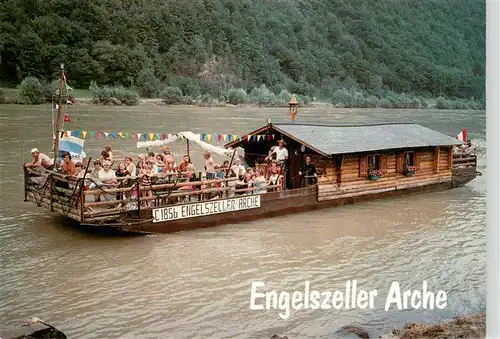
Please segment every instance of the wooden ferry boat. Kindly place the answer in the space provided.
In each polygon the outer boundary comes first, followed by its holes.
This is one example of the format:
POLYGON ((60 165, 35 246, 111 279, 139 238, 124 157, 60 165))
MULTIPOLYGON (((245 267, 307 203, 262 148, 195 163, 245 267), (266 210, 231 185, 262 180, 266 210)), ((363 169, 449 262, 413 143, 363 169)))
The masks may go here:
MULTIPOLYGON (((134 233, 166 233, 282 215, 391 196, 452 188, 465 185, 476 177, 476 155, 460 153, 455 154, 454 149, 464 142, 416 124, 389 124, 354 126, 332 126, 295 123, 298 105, 293 95, 290 105, 291 122, 274 124, 270 122, 242 138, 224 145, 228 155, 232 153, 231 164, 238 146, 244 150, 246 162, 267 170, 268 164, 264 161, 270 148, 276 143, 275 135, 285 141, 289 156, 284 165, 283 180, 267 187, 235 189, 231 183, 239 178, 226 176, 222 179, 204 180, 201 173, 187 181, 184 173, 165 174, 145 184, 142 177, 119 178, 122 187, 87 189, 88 178, 67 177, 58 172, 40 168, 24 167, 24 186, 25 200, 59 214, 84 226, 134 233), (304 180, 299 173, 306 155, 310 156, 317 172, 315 177, 304 180), (264 136, 261 142, 250 142, 248 135, 264 136), (104 197, 103 201, 96 201, 98 196, 104 197)), ((65 99, 64 88, 65 83, 64 66, 61 64, 60 87, 56 94, 59 103, 55 125, 54 150, 59 150, 61 107, 65 99)), ((54 163, 57 164, 58 152, 54 152, 54 163)))
MULTIPOLYGON (((160 181, 146 186, 141 184, 140 178, 132 177, 126 187, 110 189, 88 189, 83 179, 69 178, 53 171, 25 168, 25 200, 55 212, 88 227, 110 229, 122 232, 145 233, 166 233, 276 216, 353 203, 366 200, 453 188, 465 185, 476 177, 476 156, 472 154, 454 154, 454 148, 463 143, 454 138, 416 124, 389 124, 354 126, 337 126, 302 124, 291 122, 274 124, 270 123, 248 134, 277 135, 285 141, 289 154, 283 182, 277 185, 265 187, 265 193, 255 194, 256 188, 234 189, 228 183, 237 178, 203 180, 200 173, 194 181, 182 181, 182 173, 169 174, 160 181), (307 185, 298 173, 306 155, 311 157, 318 176, 307 185), (100 195, 117 196, 122 198, 108 201, 94 201, 93 197, 100 195), (226 199, 226 193, 232 189, 235 196, 226 199), (153 193, 144 196, 148 190, 153 193)), ((269 138, 257 143, 244 138, 224 145, 227 149, 244 148, 246 162, 265 169, 268 165, 263 160, 277 141, 269 138)))

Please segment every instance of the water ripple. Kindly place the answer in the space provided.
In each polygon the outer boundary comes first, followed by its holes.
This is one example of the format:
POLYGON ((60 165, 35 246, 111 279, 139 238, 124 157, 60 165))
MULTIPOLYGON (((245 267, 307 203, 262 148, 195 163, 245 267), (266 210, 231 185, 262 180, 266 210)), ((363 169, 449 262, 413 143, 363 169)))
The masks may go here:
MULTIPOLYGON (((473 313, 484 309, 486 252, 485 247, 485 176, 478 178, 465 187, 447 191, 340 207, 285 217, 168 235, 127 238, 103 237, 80 232, 63 225, 61 219, 46 215, 44 210, 22 202, 22 173, 12 171, 21 163, 20 144, 17 140, 20 128, 27 129, 24 134, 37 138, 24 141, 24 151, 33 145, 46 150, 50 145, 50 115, 42 115, 37 107, 23 107, 23 115, 18 114, 15 105, 2 106, 2 153, 0 161, 2 200, 0 206, 0 244, 2 250, 0 290, 0 322, 5 326, 16 326, 35 315, 54 324, 72 338, 83 339, 92 338, 265 338, 279 332, 295 338, 332 338, 337 330, 344 325, 359 323, 384 331, 401 326, 407 321, 434 321, 460 313, 473 313), (343 289, 347 280, 356 279, 361 287, 380 291, 374 310, 292 310, 290 318, 284 321, 278 316, 279 310, 250 311, 249 307, 250 287, 254 281, 266 282, 265 290, 287 291, 302 290, 306 279, 318 291, 343 289), (383 311, 385 297, 392 282, 399 281, 404 289, 421 289, 423 280, 427 280, 431 290, 444 289, 449 295, 448 307, 444 311, 428 310, 383 311)), ((479 157, 479 170, 483 171, 485 162, 484 113, 437 112, 424 110, 339 110, 306 109, 302 112, 310 119, 325 122, 375 122, 399 120, 419 123, 452 135, 466 125, 479 157)), ((188 130, 224 133, 245 132, 264 123, 268 116, 278 120, 283 111, 250 108, 218 109, 218 114, 207 118, 207 109, 147 107, 133 115, 142 122, 141 129, 145 131, 161 131, 152 117, 167 116, 174 121, 161 132, 171 133, 188 130), (231 126, 224 122, 233 118, 231 126)), ((109 107, 100 107, 101 130, 128 130, 137 128, 121 119, 125 111, 109 107)), ((90 108, 75 106, 70 113, 81 129, 95 129, 95 115, 90 108)), ((133 141, 109 141, 118 156, 139 153, 133 141)), ((89 153, 99 150, 104 142, 90 139, 85 142, 89 153)), ((192 150, 195 166, 202 166, 200 150, 192 150)), ((173 145, 173 152, 184 153, 184 145, 173 145)))

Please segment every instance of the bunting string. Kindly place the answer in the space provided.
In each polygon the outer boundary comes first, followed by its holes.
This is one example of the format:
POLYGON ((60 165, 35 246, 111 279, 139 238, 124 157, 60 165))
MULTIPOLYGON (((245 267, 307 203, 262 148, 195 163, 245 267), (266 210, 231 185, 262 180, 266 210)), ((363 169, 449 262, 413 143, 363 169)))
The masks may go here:
MULTIPOLYGON (((121 132, 123 131, 116 132, 100 131, 78 130, 67 130, 62 133, 63 136, 71 136, 83 139, 96 138, 100 140, 104 139, 125 140, 145 141, 164 140, 171 137, 176 134, 145 132, 121 132)), ((274 134, 255 134, 257 135, 247 134, 242 135, 234 134, 200 133, 200 141, 216 143, 224 143, 241 140, 243 141, 254 142, 273 141, 278 137, 274 134)))

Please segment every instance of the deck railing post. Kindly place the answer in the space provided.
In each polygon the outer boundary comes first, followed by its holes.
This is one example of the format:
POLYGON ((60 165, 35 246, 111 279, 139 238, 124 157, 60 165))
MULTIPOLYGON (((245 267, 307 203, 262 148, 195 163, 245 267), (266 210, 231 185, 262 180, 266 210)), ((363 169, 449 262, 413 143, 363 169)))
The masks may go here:
POLYGON ((46 179, 51 181, 49 181, 50 189, 50 206, 51 212, 54 212, 53 204, 54 196, 54 191, 55 181, 54 177, 50 174, 49 173, 49 177, 46 179))
POLYGON ((138 217, 140 220, 140 192, 141 194, 140 187, 140 181, 137 181, 137 189, 136 187, 137 195, 137 211, 138 217))
POLYGON ((80 199, 80 207, 81 221, 83 224, 84 220, 84 213, 86 196, 85 193, 85 181, 82 177, 81 181, 80 194, 79 193, 80 199))

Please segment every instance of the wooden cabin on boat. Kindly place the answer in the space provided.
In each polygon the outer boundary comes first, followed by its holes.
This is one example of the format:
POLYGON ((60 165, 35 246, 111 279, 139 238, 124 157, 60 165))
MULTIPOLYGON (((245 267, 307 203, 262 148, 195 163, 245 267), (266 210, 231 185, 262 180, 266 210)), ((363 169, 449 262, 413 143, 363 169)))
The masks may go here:
POLYGON ((252 187, 236 189, 230 184, 239 178, 227 176, 221 179, 207 180, 199 173, 188 181, 183 173, 169 173, 150 180, 145 185, 142 177, 125 177, 126 183, 117 188, 102 188, 88 189, 89 179, 68 178, 54 171, 25 169, 25 201, 30 201, 86 226, 138 233, 165 233, 219 225, 276 216, 383 197, 458 187, 474 179, 476 175, 476 156, 472 154, 454 154, 454 148, 464 142, 416 124, 386 124, 354 126, 350 125, 338 126, 290 123, 269 123, 240 139, 229 143, 223 147, 232 150, 240 147, 244 149, 246 162, 251 166, 267 168, 271 165, 265 160, 272 146, 276 146, 279 140, 285 140, 288 157, 281 169, 284 179, 282 183, 269 183, 264 187, 252 187), (303 176, 299 174, 307 155, 317 170, 312 180, 303 180, 303 176), (259 142, 253 141, 252 135, 260 135, 259 142), (107 197, 96 202, 96 196, 107 197))
POLYGON ((471 155, 461 162, 467 165, 469 176, 453 179, 453 169, 461 164, 454 164, 453 148, 464 143, 456 139, 420 125, 403 123, 391 124, 359 125, 355 126, 343 125, 338 126, 291 123, 287 122, 267 125, 249 133, 249 135, 276 135, 280 137, 264 138, 265 142, 258 143, 239 140, 228 143, 226 147, 244 147, 247 162, 259 166, 268 154, 268 150, 277 143, 278 139, 285 141, 289 156, 286 166, 285 183, 287 189, 298 189, 304 185, 299 172, 306 156, 310 156, 317 170, 318 202, 350 197, 403 190, 411 188, 427 190, 437 185, 452 186, 463 185, 475 177, 476 157, 471 155))

